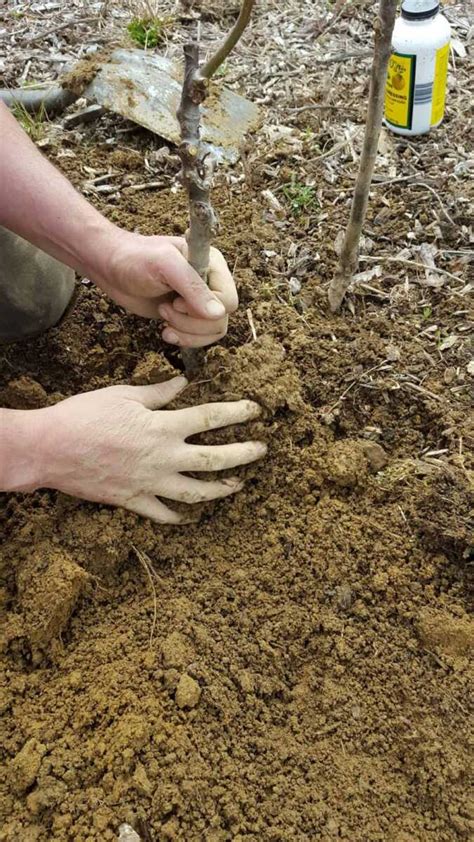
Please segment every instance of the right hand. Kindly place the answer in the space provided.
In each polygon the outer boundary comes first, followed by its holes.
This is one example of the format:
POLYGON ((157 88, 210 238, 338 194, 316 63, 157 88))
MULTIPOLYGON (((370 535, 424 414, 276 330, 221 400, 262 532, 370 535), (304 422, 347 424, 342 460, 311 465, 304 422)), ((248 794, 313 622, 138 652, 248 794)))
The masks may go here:
POLYGON ((244 485, 237 477, 218 481, 204 481, 185 476, 184 472, 211 472, 232 468, 252 462, 264 456, 267 448, 263 443, 254 441, 212 446, 185 443, 187 438, 202 432, 255 419, 260 413, 259 405, 247 400, 209 404, 172 411, 157 411, 175 398, 188 385, 184 377, 177 377, 165 383, 140 387, 116 386, 78 395, 41 410, 43 422, 39 445, 42 470, 38 487, 50 487, 80 498, 123 507, 160 523, 184 523, 190 520, 173 511, 158 500, 157 496, 188 503, 194 503, 226 497, 240 490, 244 485))
POLYGON ((146 236, 117 229, 107 239, 100 250, 102 266, 89 272, 91 279, 116 302, 130 312, 146 318, 157 319, 161 317, 165 322, 162 335, 166 342, 183 347, 202 347, 215 343, 225 336, 228 328, 228 316, 238 308, 238 297, 233 277, 221 252, 211 247, 208 285, 203 281, 187 261, 188 247, 184 238, 167 236, 146 236))

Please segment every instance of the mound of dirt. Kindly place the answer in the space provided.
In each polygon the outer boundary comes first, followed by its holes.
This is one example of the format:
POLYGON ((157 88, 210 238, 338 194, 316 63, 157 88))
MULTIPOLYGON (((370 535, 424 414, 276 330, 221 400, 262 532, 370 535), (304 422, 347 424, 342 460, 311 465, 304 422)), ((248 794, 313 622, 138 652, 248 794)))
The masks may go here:
MULTIPOLYGON (((209 350, 204 374, 191 384, 177 405, 249 397, 263 405, 263 417, 245 427, 206 435, 209 443, 262 437, 270 444, 267 461, 244 469, 245 489, 236 499, 197 507, 200 522, 183 528, 159 527, 128 512, 80 502, 51 492, 3 497, 1 515, 0 588, 2 656, 0 809, 2 842, 102 842, 116 839, 119 825, 127 821, 147 840, 266 841, 347 839, 353 842, 448 842, 472 837, 474 814, 465 794, 469 770, 472 622, 468 617, 469 464, 459 444, 468 434, 468 391, 448 391, 442 359, 427 358, 416 337, 420 309, 368 303, 361 315, 327 316, 316 272, 296 303, 275 293, 264 249, 290 248, 291 244, 263 219, 251 189, 216 193, 226 237, 221 243, 239 281, 242 303, 224 345, 209 350), (156 574, 153 592, 138 555, 147 556, 156 574), (409 387, 414 372, 423 383, 421 391, 409 387), (254 342, 247 309, 258 335, 254 342)), ((118 382, 157 383, 181 369, 178 354, 162 345, 156 326, 127 316, 89 285, 82 285, 74 312, 48 335, 1 351, 0 388, 4 405, 26 408, 50 403, 77 392, 118 382)), ((186 216, 183 197, 166 192, 125 195, 118 207, 95 200, 122 225, 151 234, 160 218, 163 229, 182 232, 186 216)), ((59 163, 80 184, 82 154, 104 166, 109 152, 77 149, 59 163)), ((455 317, 440 303, 436 318, 444 330, 455 317)))

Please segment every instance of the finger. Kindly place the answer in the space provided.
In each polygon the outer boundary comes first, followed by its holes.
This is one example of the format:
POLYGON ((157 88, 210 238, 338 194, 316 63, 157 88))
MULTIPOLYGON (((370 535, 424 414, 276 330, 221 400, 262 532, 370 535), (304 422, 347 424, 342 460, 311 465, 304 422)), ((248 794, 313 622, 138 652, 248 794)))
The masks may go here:
POLYGON ((187 385, 188 381, 185 377, 179 376, 168 381, 158 384, 142 386, 127 387, 125 396, 140 403, 147 408, 152 410, 161 408, 169 403, 181 393, 187 385))
POLYGON ((176 428, 184 438, 203 432, 249 421, 260 416, 261 412, 261 407, 253 401, 241 400, 242 401, 211 403, 175 411, 174 415, 176 419, 176 428))
POLYGON ((176 297, 172 303, 173 308, 178 312, 187 315, 189 315, 188 309, 185 300, 180 297, 176 297))
POLYGON ((125 507, 130 510, 135 512, 143 517, 148 518, 160 524, 179 524, 183 522, 183 517, 170 509, 153 496, 144 495, 128 501, 125 507))
POLYGON ((164 277, 168 285, 183 297, 194 316, 210 319, 219 319, 225 315, 225 307, 211 291, 207 285, 190 265, 177 247, 170 245, 170 247, 163 250, 160 256, 160 272, 164 277))
POLYGON ((170 344, 176 345, 180 347, 196 348, 203 347, 219 342, 226 334, 225 330, 217 334, 203 336, 199 336, 190 334, 182 333, 171 328, 165 328, 162 334, 164 341, 170 344))
POLYGON ((162 318, 173 328, 182 333, 205 336, 210 334, 215 335, 221 332, 225 334, 228 325, 228 321, 227 317, 217 322, 203 319, 198 319, 188 315, 184 315, 176 311, 171 304, 164 304, 159 307, 159 312, 162 318))
POLYGON ((211 253, 208 282, 211 290, 215 293, 224 305, 227 313, 231 313, 236 311, 238 307, 238 295, 232 275, 225 259, 221 252, 215 248, 211 248, 211 253))
POLYGON ((171 486, 164 491, 159 495, 175 501, 193 504, 224 498, 242 490, 244 483, 237 478, 232 478, 224 480, 220 482, 207 482, 179 475, 173 478, 171 486))
POLYGON ((214 446, 187 445, 183 454, 185 465, 181 470, 190 471, 202 471, 209 472, 222 470, 248 464, 261 458, 267 453, 267 446, 261 442, 246 442, 226 445, 214 446))

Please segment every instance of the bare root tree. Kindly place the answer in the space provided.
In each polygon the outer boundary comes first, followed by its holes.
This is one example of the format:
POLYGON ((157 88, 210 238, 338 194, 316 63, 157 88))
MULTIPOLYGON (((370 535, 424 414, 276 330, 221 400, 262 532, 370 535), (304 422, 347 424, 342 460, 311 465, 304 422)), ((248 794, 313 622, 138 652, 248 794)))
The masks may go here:
MULTIPOLYGON (((211 243, 217 228, 217 219, 211 203, 210 194, 216 162, 212 149, 201 138, 201 106, 208 93, 210 80, 238 42, 249 21, 255 0, 244 0, 238 19, 228 36, 215 54, 205 64, 200 65, 198 41, 184 45, 185 69, 181 100, 177 115, 181 131, 181 143, 179 149, 182 165, 181 180, 188 194, 190 218, 187 235, 188 249, 188 261, 203 279, 207 281, 211 243)), ((183 351, 183 357, 187 370, 196 368, 197 352, 191 349, 183 351)))
POLYGON ((351 209, 350 217, 342 245, 338 270, 331 282, 328 295, 331 311, 335 312, 339 309, 358 265, 360 239, 367 212, 370 186, 372 181, 383 118, 385 86, 398 0, 380 0, 379 13, 375 25, 375 39, 364 141, 351 209))

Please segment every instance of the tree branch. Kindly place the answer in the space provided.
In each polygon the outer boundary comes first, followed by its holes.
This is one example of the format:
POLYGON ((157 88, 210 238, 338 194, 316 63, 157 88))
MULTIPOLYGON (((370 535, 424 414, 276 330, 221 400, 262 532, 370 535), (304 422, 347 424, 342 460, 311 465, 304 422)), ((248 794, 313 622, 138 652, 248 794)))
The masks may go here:
POLYGON ((383 115, 385 86, 398 0, 380 0, 378 17, 375 24, 375 39, 364 141, 351 209, 350 218, 342 246, 338 271, 331 282, 328 295, 331 311, 336 312, 340 307, 358 265, 359 243, 366 216, 370 189, 375 165, 383 115))
MULTIPOLYGON (((248 22, 255 0, 244 0, 239 17, 229 36, 213 58, 201 69, 199 65, 199 43, 189 43, 184 46, 185 68, 181 99, 177 114, 181 132, 181 140, 179 151, 182 165, 181 180, 188 194, 190 222, 186 236, 188 244, 188 261, 206 283, 209 268, 211 243, 217 228, 217 218, 211 203, 210 194, 216 162, 215 156, 210 148, 201 138, 201 105, 208 93, 208 81, 238 41, 248 22)), ((187 371, 191 373, 198 368, 198 355, 195 349, 185 349, 182 356, 187 371)))
POLYGON ((190 223, 187 235, 188 247, 188 261, 203 279, 207 280, 211 242, 217 227, 217 220, 210 199, 210 191, 215 165, 215 159, 208 147, 200 138, 201 103, 206 96, 206 86, 198 83, 196 78, 199 71, 199 44, 188 44, 184 46, 185 60, 185 70, 181 102, 177 114, 181 130, 181 142, 179 150, 182 164, 181 180, 188 194, 189 201, 190 223))
POLYGON ((221 46, 213 57, 212 56, 200 70, 201 77, 209 80, 223 63, 240 39, 249 22, 252 11, 255 4, 255 0, 243 0, 239 16, 233 28, 221 46))

